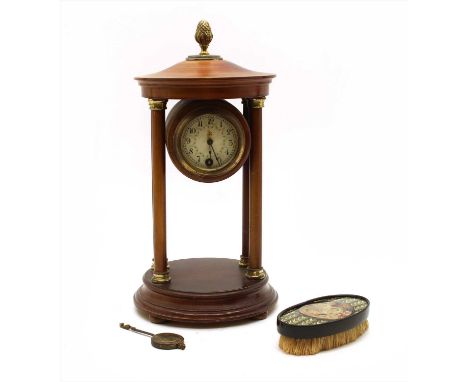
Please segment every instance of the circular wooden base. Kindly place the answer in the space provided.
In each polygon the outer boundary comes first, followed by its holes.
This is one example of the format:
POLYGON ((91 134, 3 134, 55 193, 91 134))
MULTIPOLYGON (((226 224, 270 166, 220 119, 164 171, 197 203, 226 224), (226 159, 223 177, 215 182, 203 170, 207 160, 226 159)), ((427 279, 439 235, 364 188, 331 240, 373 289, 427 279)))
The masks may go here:
POLYGON ((245 269, 240 267, 238 260, 219 258, 194 258, 190 259, 170 261, 170 270, 171 282, 163 284, 155 284, 151 283, 152 269, 148 270, 143 277, 143 285, 135 292, 134 301, 137 309, 145 313, 152 322, 173 321, 177 322, 210 324, 236 321, 251 318, 265 318, 277 299, 277 293, 268 283, 268 275, 262 280, 253 280, 245 277, 245 269))

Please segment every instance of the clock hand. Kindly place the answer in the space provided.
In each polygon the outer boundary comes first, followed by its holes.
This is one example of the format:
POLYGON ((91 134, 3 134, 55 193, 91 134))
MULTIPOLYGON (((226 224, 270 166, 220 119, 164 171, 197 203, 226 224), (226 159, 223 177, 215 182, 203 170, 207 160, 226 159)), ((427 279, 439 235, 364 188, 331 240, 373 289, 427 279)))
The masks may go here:
POLYGON ((216 159, 219 165, 221 166, 220 160, 218 158, 216 154, 212 145, 211 146, 211 147, 215 156, 216 159))
MULTIPOLYGON (((221 165, 221 164, 218 158, 216 153, 215 152, 213 145, 213 141, 210 137, 207 141, 207 143, 211 148, 212 149, 216 159, 219 165, 221 165)), ((210 155, 211 157, 211 154, 210 155)))

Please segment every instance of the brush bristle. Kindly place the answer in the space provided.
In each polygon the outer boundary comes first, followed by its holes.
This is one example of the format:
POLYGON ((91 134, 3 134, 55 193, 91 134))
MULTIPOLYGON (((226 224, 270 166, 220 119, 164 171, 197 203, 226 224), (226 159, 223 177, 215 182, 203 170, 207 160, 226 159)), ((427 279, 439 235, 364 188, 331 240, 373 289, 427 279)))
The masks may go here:
POLYGON ((294 355, 313 355, 323 350, 327 350, 347 344, 355 340, 367 330, 368 326, 368 321, 366 320, 355 327, 346 331, 329 336, 306 339, 297 339, 284 336, 280 336, 279 347, 286 353, 294 355))

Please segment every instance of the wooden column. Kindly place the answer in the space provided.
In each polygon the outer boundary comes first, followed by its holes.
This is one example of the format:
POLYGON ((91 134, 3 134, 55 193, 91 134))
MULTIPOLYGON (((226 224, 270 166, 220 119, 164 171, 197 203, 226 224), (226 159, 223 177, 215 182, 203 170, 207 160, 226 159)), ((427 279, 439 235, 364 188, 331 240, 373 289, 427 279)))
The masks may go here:
POLYGON ((153 231, 154 261, 152 283, 165 283, 170 281, 167 264, 166 243, 166 194, 165 171, 165 112, 167 100, 160 100, 148 99, 151 112, 151 145, 152 167, 152 193, 153 215, 153 231))
POLYGON ((246 277, 254 279, 262 279, 266 276, 262 266, 262 109, 264 105, 264 97, 261 98, 254 98, 249 100, 249 111, 251 135, 251 141, 249 181, 249 248, 248 267, 246 273, 246 277))
MULTIPOLYGON (((248 267, 249 247, 249 200, 250 202, 249 192, 250 162, 248 157, 243 166, 242 194, 242 251, 239 263, 239 266, 244 267, 248 267)), ((242 99, 243 107, 243 114, 250 128, 249 105, 249 99, 246 98, 242 99)))

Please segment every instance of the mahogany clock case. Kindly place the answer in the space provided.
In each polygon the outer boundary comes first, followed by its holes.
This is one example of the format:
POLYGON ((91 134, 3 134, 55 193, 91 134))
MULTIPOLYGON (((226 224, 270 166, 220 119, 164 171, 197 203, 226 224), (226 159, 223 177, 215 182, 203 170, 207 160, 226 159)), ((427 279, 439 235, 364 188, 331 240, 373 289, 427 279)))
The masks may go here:
MULTIPOLYGON (((265 318, 272 309, 277 299, 277 293, 270 284, 262 263, 262 110, 274 74, 249 70, 216 56, 210 56, 206 49, 213 36, 208 23, 202 19, 197 27, 195 38, 201 49, 200 53, 159 72, 137 77, 143 97, 148 98, 151 112, 151 135, 154 263, 152 268, 146 271, 143 277, 143 284, 134 295, 135 306, 155 323, 162 320, 177 322, 212 324, 255 318, 265 318), (166 147, 173 162, 182 173, 195 180, 213 182, 228 178, 243 166, 242 193, 242 250, 239 259, 215 258, 190 258, 168 261, 166 239, 166 147), (188 170, 177 155, 177 130, 187 116, 207 111, 214 114, 220 114, 235 126, 239 137, 244 137, 237 157, 231 159, 233 166, 223 168, 212 177, 188 170), (243 99, 243 114, 227 102, 226 99, 243 99), (166 103, 173 100, 182 100, 170 113, 166 121, 166 103)), ((182 257, 191 254, 178 254, 182 257)))
POLYGON ((249 154, 251 141, 250 134, 250 130, 247 122, 244 117, 237 108, 228 102, 223 100, 181 100, 171 110, 166 120, 166 144, 169 155, 172 161, 179 171, 188 177, 194 180, 204 182, 216 182, 226 179, 236 173, 242 166, 245 162, 249 154), (239 139, 236 156, 233 159, 227 166, 211 171, 201 171, 193 167, 183 158, 179 147, 182 131, 186 124, 204 114, 211 114, 218 115, 231 123, 237 131, 239 139))
POLYGON ((134 301, 137 309, 148 317, 151 322, 160 323, 167 321, 194 324, 221 324, 248 319, 264 319, 272 310, 278 298, 276 291, 268 284, 268 275, 260 280, 249 279, 245 277, 245 269, 238 266, 238 260, 223 258, 188 258, 169 262, 171 278, 169 283, 154 284, 151 280, 153 271, 149 269, 143 276, 143 284, 134 295, 134 301))

